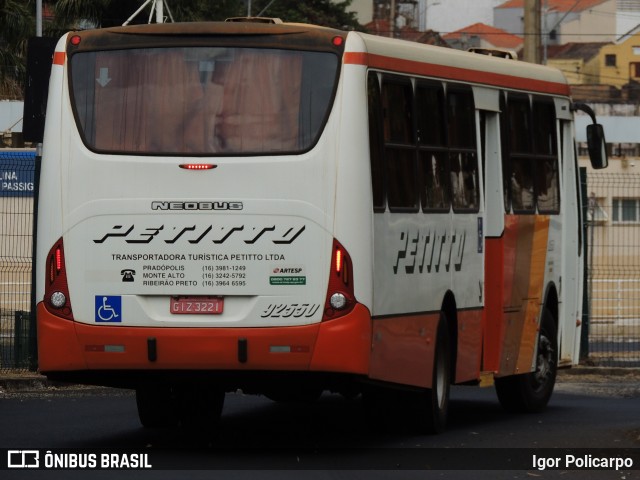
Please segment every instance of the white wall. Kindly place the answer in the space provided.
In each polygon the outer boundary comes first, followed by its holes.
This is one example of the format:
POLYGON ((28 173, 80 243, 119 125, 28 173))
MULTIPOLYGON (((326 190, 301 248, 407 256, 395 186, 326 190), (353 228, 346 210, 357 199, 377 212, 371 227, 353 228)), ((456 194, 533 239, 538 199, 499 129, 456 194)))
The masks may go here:
POLYGON ((5 131, 18 132, 22 132, 23 102, 21 101, 0 101, 0 133, 5 131))

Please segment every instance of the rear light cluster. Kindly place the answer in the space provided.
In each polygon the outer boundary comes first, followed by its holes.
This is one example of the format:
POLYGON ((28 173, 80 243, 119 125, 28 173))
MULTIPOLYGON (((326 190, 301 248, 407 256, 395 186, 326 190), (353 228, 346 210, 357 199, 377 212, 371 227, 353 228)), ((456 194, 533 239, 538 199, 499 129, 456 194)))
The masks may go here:
POLYGON ((207 170, 214 169, 218 166, 217 165, 211 164, 199 164, 201 163, 195 164, 190 164, 192 163, 188 164, 180 164, 179 167, 183 169, 190 170, 207 170))
POLYGON ((337 318, 348 314, 354 307, 356 303, 353 284, 353 271, 351 259, 347 251, 338 241, 334 239, 332 250, 331 266, 327 294, 324 311, 323 321, 337 318))
POLYGON ((73 320, 73 315, 69 295, 69 291, 66 273, 64 251, 62 239, 60 239, 51 249, 47 257, 46 266, 47 270, 46 275, 44 303, 48 310, 58 316, 66 319, 73 320))

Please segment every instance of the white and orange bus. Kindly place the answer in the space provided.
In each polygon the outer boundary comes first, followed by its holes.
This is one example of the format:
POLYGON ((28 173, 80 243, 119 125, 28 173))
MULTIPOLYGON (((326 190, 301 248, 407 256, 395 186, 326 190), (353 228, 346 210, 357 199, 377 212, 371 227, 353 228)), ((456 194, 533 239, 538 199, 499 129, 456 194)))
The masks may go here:
MULTIPOLYGON (((214 423, 221 413, 225 392, 241 390, 279 400, 314 399, 326 390, 352 395, 362 393, 369 413, 384 415, 387 403, 409 413, 409 422, 435 432, 445 428, 450 384, 495 384, 501 403, 510 410, 537 411, 545 407, 553 390, 557 369, 577 363, 580 337, 582 260, 581 216, 572 105, 566 80, 557 70, 507 59, 307 25, 254 21, 131 26, 69 33, 56 44, 50 81, 39 191, 37 313, 40 370, 50 378, 136 389, 139 415, 144 426, 214 423)), ((604 167, 602 128, 590 126, 594 166, 604 167)))

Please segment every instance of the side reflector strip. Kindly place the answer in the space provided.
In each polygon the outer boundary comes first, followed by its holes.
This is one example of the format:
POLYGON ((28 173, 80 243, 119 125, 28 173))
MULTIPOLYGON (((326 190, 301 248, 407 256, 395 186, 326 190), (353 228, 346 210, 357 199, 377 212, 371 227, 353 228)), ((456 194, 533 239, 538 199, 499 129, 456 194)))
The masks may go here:
POLYGON ((96 352, 117 353, 125 353, 125 345, 85 345, 85 351, 90 352, 96 352))
POLYGON ((287 346, 283 345, 279 346, 275 345, 271 345, 269 349, 270 353, 310 353, 310 347, 306 345, 297 345, 287 346))

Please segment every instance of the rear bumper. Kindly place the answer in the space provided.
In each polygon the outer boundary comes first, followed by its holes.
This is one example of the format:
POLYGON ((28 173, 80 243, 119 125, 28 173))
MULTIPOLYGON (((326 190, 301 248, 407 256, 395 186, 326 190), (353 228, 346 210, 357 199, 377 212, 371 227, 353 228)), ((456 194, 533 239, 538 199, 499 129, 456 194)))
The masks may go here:
POLYGON ((338 319, 306 326, 262 328, 157 328, 92 325, 69 321, 53 315, 39 303, 37 310, 39 366, 41 372, 55 376, 56 372, 153 371, 197 370, 202 371, 274 371, 325 372, 367 375, 371 348, 371 321, 368 309, 358 304, 351 313, 338 319))

